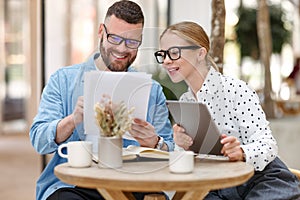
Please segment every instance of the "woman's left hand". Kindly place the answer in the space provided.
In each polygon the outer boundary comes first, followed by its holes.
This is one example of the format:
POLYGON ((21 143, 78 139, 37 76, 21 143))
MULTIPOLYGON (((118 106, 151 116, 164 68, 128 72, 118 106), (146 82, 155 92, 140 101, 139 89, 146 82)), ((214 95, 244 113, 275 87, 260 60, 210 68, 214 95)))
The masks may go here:
POLYGON ((243 155, 243 151, 241 147, 240 146, 240 142, 236 137, 232 136, 228 136, 224 134, 222 134, 221 137, 221 144, 223 144, 223 148, 222 148, 221 152, 223 155, 228 157, 230 161, 243 161, 244 159, 243 155))
POLYGON ((193 140, 185 131, 185 129, 177 124, 174 124, 173 127, 174 141, 177 145, 185 150, 188 150, 191 145, 193 144, 193 140))

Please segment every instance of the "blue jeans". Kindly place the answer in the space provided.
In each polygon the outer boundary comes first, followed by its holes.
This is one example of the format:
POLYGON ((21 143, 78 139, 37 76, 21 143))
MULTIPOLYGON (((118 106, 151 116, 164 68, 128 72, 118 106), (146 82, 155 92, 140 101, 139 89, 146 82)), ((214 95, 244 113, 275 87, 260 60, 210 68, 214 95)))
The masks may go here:
POLYGON ((300 199, 300 184, 298 179, 295 175, 291 173, 283 162, 278 158, 267 165, 263 171, 256 171, 253 177, 245 183, 239 186, 219 190, 211 191, 205 198, 205 200, 214 200, 221 199, 236 200, 241 199, 245 200, 249 199, 254 200, 280 200, 278 199, 285 200, 300 199))

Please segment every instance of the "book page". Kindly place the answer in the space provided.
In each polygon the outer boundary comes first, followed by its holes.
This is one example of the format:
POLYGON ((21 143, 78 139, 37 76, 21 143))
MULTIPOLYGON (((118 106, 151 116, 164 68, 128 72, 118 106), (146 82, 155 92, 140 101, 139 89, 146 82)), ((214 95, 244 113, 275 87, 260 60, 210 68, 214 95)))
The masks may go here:
MULTIPOLYGON (((141 158, 148 158, 159 159, 168 160, 169 158, 169 152, 156 149, 147 147, 143 147, 131 145, 130 144, 127 148, 123 148, 122 156, 123 160, 132 160, 141 161, 144 159, 138 159, 141 158)), ((93 159, 97 164, 98 162, 98 153, 93 153, 93 159)), ((146 161, 148 160, 143 160, 146 161)), ((150 161, 149 159, 148 161, 150 161)), ((154 161, 153 159, 152 161, 154 161)))
MULTIPOLYGON (((133 107, 134 109, 132 117, 141 119, 146 120, 147 113, 148 109, 148 104, 150 91, 152 86, 152 82, 151 75, 143 72, 117 72, 95 71, 91 71, 84 74, 84 124, 85 134, 98 136, 100 131, 95 122, 94 106, 96 102, 99 102, 104 94, 110 96, 113 102, 118 103, 122 101, 126 104, 127 108, 129 109, 133 107)), ((135 140, 130 134, 126 132, 122 137, 127 139, 135 140)))
POLYGON ((131 145, 127 146, 129 147, 123 149, 123 157, 126 156, 133 155, 131 154, 137 155, 141 157, 154 158, 158 158, 169 159, 169 152, 156 149, 147 147, 143 147, 131 145))

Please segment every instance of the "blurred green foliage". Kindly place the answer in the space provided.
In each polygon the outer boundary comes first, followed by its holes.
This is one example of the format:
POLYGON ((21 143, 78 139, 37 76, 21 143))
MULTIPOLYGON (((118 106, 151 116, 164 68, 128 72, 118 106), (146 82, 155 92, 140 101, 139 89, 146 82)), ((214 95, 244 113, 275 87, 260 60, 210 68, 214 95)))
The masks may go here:
MULTIPOLYGON (((260 55, 259 51, 257 31, 257 22, 256 24, 257 9, 252 8, 248 8, 241 6, 238 11, 239 21, 235 27, 235 29, 237 36, 237 41, 240 46, 241 52, 241 56, 242 58, 247 56, 251 57, 256 60, 258 60, 260 55)), ((288 21, 287 20, 284 12, 280 5, 269 5, 270 20, 272 40, 272 53, 280 53, 282 49, 283 44, 290 42, 291 31, 287 29, 285 25, 288 21)))

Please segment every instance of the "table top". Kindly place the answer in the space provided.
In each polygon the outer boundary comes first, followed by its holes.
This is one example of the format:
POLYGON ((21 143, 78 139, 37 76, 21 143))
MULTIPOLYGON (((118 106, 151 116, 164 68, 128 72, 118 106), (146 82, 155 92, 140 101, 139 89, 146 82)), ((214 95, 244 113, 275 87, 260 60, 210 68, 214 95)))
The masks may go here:
POLYGON ((82 187, 110 189, 126 191, 159 191, 163 190, 168 191, 181 191, 198 190, 199 188, 206 188, 210 190, 230 187, 242 184, 252 177, 254 170, 252 166, 243 162, 233 162, 217 160, 212 160, 198 159, 195 160, 195 167, 193 173, 185 174, 176 174, 169 172, 168 161, 140 162, 124 162, 122 168, 116 169, 108 169, 100 168, 95 164, 88 168, 72 168, 66 163, 56 166, 54 172, 57 177, 64 182, 82 187))

